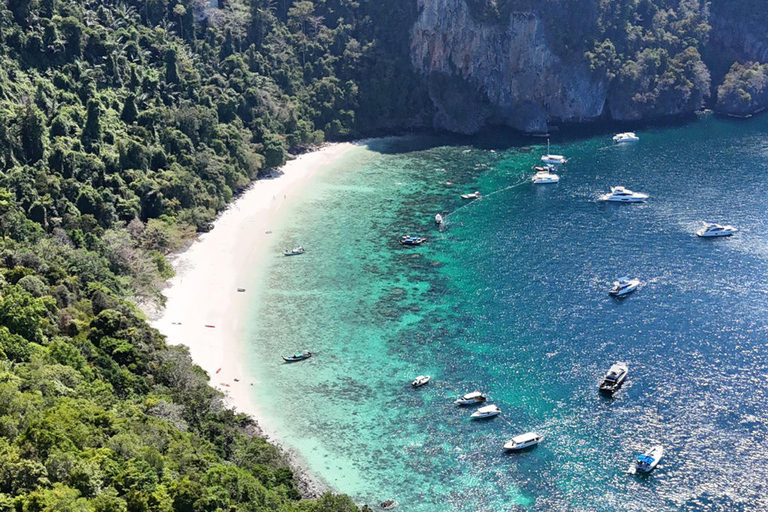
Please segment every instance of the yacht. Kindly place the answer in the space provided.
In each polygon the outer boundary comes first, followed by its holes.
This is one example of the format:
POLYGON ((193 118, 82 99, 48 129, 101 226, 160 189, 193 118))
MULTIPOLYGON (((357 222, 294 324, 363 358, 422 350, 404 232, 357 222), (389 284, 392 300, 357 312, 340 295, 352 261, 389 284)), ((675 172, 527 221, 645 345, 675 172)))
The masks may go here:
POLYGON ((409 245, 413 246, 416 245, 420 245, 428 239, 426 237, 422 237, 407 235, 403 235, 400 239, 400 244, 405 245, 409 245))
POLYGON ((471 415, 471 419, 483 419, 492 417, 501 414, 501 410, 495 405, 488 405, 478 409, 476 412, 471 415))
POLYGON ((728 236, 732 235, 738 231, 738 229, 730 225, 722 225, 715 223, 710 223, 704 222, 704 227, 696 232, 697 236, 702 237, 717 237, 728 236))
POLYGON ((463 199, 477 199, 481 197, 481 193, 478 191, 474 191, 476 192, 461 195, 462 200, 463 199))
POLYGON ((639 137, 633 132, 625 132, 617 134, 613 137, 613 141, 618 143, 629 142, 634 142, 639 141, 639 137))
POLYGON ((298 246, 290 250, 284 251, 284 255, 286 256, 290 256, 304 254, 305 250, 302 246, 298 246))
POLYGON ((422 376, 424 375, 416 377, 412 382, 411 385, 415 388, 417 388, 425 385, 430 381, 431 377, 429 376, 422 376))
POLYGON ((380 503, 379 507, 385 510, 389 510, 393 509, 398 506, 398 502, 392 499, 390 499, 384 501, 380 503))
POLYGON ((657 466, 664 454, 664 450, 661 445, 657 445, 644 452, 643 454, 637 456, 634 468, 636 472, 649 473, 657 466))
POLYGON ((647 200, 649 196, 646 194, 634 192, 622 186, 611 187, 611 193, 603 195, 600 199, 603 201, 616 202, 643 202, 647 200))
POLYGON ((527 432, 529 433, 522 434, 515 437, 511 440, 504 444, 504 449, 513 451, 520 450, 539 444, 543 438, 543 435, 533 432, 527 432))
POLYGON ((475 391, 466 394, 461 397, 455 401, 455 404, 460 405, 470 405, 484 403, 487 399, 483 393, 479 391, 475 391))
POLYGON ((543 170, 537 171, 532 178, 532 184, 553 184, 559 182, 559 176, 547 169, 543 170))
POLYGON ((439 213, 435 215, 435 223, 439 226, 441 226, 443 224, 444 220, 443 216, 439 213))
POLYGON ((301 361, 310 358, 312 355, 312 353, 308 351, 300 352, 294 354, 290 356, 282 356, 285 362, 292 362, 301 361))
POLYGON ((609 294, 617 297, 624 296, 635 291, 639 287, 640 283, 639 279, 634 278, 634 279, 624 276, 626 277, 621 277, 616 281, 613 282, 613 286, 609 292, 609 294))
POLYGON ((625 380, 628 374, 628 365, 623 362, 617 362, 611 366, 599 387, 599 391, 612 395, 619 389, 625 380))

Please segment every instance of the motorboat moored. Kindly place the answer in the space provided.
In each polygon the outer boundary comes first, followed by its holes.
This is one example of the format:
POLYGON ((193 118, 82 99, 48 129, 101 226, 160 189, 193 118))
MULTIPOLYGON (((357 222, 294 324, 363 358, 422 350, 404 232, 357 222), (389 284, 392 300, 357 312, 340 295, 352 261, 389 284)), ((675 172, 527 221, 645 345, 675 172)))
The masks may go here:
POLYGON ((625 380, 628 374, 628 365, 624 362, 617 362, 611 366, 599 387, 600 391, 610 395, 613 395, 621 386, 625 380))
POLYGON ((425 242, 427 239, 426 237, 422 237, 407 235, 403 235, 400 239, 400 244, 404 245, 408 245, 412 246, 419 245, 425 242))
POLYGON ((290 356, 282 356, 285 362, 295 362, 304 360, 310 358, 312 355, 312 353, 308 351, 299 352, 294 354, 290 356))
POLYGON ((420 375, 413 380, 411 384, 414 388, 417 388, 425 385, 431 380, 431 376, 426 376, 420 375))
POLYGON ((454 403, 458 405, 470 405, 483 403, 488 399, 482 392, 478 391, 474 391, 464 395, 455 401, 454 403))
POLYGON ((488 405, 478 409, 476 412, 471 415, 471 419, 483 419, 493 417, 502 413, 498 406, 494 405, 488 405))
POLYGON ((557 174, 553 173, 548 170, 539 171, 534 174, 532 178, 532 184, 553 184, 559 182, 559 177, 557 174))
POLYGON ((636 457, 636 459, 634 468, 636 472, 649 473, 657 466, 664 454, 664 448, 660 445, 656 445, 636 457))
POLYGON ((700 237, 716 237, 731 236, 739 230, 731 225, 720 225, 722 224, 704 222, 704 227, 696 232, 696 235, 700 237))
POLYGON ((380 503, 379 507, 385 510, 389 510, 393 509, 398 506, 398 502, 392 499, 390 499, 384 501, 380 503))
POLYGON ((441 226, 444 222, 444 220, 443 216, 439 213, 435 215, 435 223, 439 226, 441 226))
POLYGON ((513 439, 504 444, 504 449, 514 451, 521 450, 540 443, 544 436, 535 432, 529 432, 514 437, 513 439))
POLYGON ((613 141, 619 143, 630 142, 634 142, 639 141, 639 137, 633 132, 623 132, 625 133, 620 133, 613 136, 613 141))
POLYGON ((635 278, 630 278, 625 276, 619 278, 613 282, 613 286, 609 292, 609 294, 618 297, 626 295, 635 291, 639 286, 641 284, 639 279, 635 278))
POLYGON ((643 202, 647 200, 649 196, 646 194, 634 192, 622 186, 611 187, 611 192, 600 197, 601 201, 616 202, 623 202, 628 203, 643 202))
POLYGON ((478 199, 481 197, 481 193, 479 191, 475 191, 475 192, 467 194, 462 194, 461 197, 463 199, 478 199))
POLYGON ((303 254, 305 253, 305 249, 301 246, 298 246, 294 248, 293 249, 284 251, 284 255, 287 256, 291 256, 303 254))

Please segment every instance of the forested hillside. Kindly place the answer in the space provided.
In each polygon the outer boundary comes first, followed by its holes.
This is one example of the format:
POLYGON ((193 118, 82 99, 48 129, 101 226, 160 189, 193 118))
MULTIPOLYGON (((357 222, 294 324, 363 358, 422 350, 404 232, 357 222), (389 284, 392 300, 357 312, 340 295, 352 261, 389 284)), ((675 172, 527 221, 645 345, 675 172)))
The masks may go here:
MULTIPOLYGON (((408 85, 410 73, 399 41, 384 42, 366 13, 384 7, 343 1, 281 3, 228 1, 215 8, 199 1, 146 1, 6 0, 0 10, 0 396, 0 511, 165 512, 211 512, 219 510, 332 511, 357 510, 348 498, 328 495, 317 501, 301 501, 293 476, 279 452, 256 435, 250 419, 223 408, 222 398, 181 347, 168 348, 132 305, 135 300, 158 299, 158 286, 172 272, 164 257, 199 230, 207 230, 214 215, 263 170, 283 163, 287 153, 325 140, 424 122, 425 97, 415 82, 405 94, 393 84, 408 85)), ((404 7, 387 8, 390 24, 413 15, 404 7)))

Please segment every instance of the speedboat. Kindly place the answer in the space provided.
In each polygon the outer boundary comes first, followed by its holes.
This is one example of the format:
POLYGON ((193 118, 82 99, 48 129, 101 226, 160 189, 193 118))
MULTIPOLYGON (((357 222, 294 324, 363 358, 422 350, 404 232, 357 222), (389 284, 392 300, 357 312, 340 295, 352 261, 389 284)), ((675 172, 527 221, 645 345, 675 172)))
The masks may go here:
POLYGON ((455 404, 460 405, 471 405, 475 404, 484 403, 487 399, 483 393, 479 391, 475 391, 466 394, 461 397, 455 401, 455 404))
POLYGON ((422 244, 428 239, 424 237, 413 236, 409 235, 403 235, 400 240, 400 244, 405 245, 409 245, 413 246, 422 244))
POLYGON ((613 137, 613 141, 618 143, 639 141, 639 137, 633 132, 625 132, 617 134, 613 137))
POLYGON ((732 235, 738 231, 738 229, 730 225, 723 225, 715 223, 710 223, 704 222, 704 227, 696 232, 697 236, 702 237, 717 237, 728 236, 732 235))
POLYGON ((305 253, 305 249, 301 246, 297 246, 291 250, 284 251, 284 255, 286 256, 290 256, 303 254, 305 253))
POLYGON ((522 434, 515 437, 511 440, 504 444, 504 449, 509 450, 521 450, 540 443, 544 436, 535 432, 527 432, 529 433, 522 434))
POLYGON ((545 170, 536 172, 532 178, 532 184, 553 184, 559 182, 559 177, 557 174, 553 173, 548 170, 545 170))
POLYGON ((435 222, 438 226, 442 225, 444 221, 443 216, 439 213, 435 215, 435 222))
POLYGON ((301 361, 310 358, 312 355, 312 353, 308 351, 300 352, 294 354, 290 356, 282 356, 283 360, 287 362, 292 362, 301 361))
POLYGON ((490 405, 479 408, 475 413, 474 412, 471 416, 472 419, 483 419, 492 417, 501 414, 501 411, 498 406, 494 405, 490 405))
POLYGON ((386 501, 380 503, 379 507, 385 510, 390 510, 395 508, 398 504, 398 502, 392 499, 388 499, 390 500, 384 500, 386 501))
POLYGON ((622 186, 611 187, 611 193, 603 195, 600 199, 603 201, 616 202, 643 202, 650 197, 646 194, 634 192, 622 186))
POLYGON ((425 385, 430 381, 431 377, 429 376, 418 376, 412 381, 411 385, 415 388, 417 388, 425 385))
POLYGON ((479 191, 474 191, 476 192, 461 195, 462 200, 463 199, 477 199, 481 197, 481 195, 479 191))
POLYGON ((612 395, 621 387, 628 374, 628 365, 623 362, 617 362, 610 367, 610 368, 599 387, 599 391, 612 395))
POLYGON ((642 454, 637 456, 634 469, 639 472, 648 473, 652 471, 658 464, 664 454, 664 448, 660 445, 656 445, 646 451, 642 454))
POLYGON ((609 292, 612 295, 617 297, 626 295, 633 292, 639 287, 640 283, 639 279, 634 278, 634 279, 624 276, 626 277, 621 277, 616 281, 613 282, 613 286, 609 292))

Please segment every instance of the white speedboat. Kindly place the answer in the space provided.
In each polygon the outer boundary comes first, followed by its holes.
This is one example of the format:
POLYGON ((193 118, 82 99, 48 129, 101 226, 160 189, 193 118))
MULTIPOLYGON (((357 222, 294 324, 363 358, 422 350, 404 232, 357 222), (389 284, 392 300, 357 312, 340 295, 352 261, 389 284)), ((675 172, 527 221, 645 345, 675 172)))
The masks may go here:
POLYGON ((630 142, 634 142, 639 141, 639 137, 633 132, 625 132, 617 134, 613 137, 613 141, 619 143, 630 142))
POLYGON ((443 216, 439 213, 435 215, 435 222, 438 226, 442 225, 444 221, 443 216))
POLYGON ((553 173, 548 170, 539 171, 534 174, 532 178, 532 184, 553 184, 559 182, 559 177, 557 174, 553 173))
POLYGON ((471 415, 471 419, 483 419, 493 417, 502 413, 498 406, 494 405, 488 405, 478 409, 476 412, 471 415))
POLYGON ((611 187, 611 193, 603 195, 600 199, 603 201, 632 203, 637 202, 643 202, 647 200, 649 196, 646 194, 634 192, 622 186, 611 187))
POLYGON ((425 385, 430 381, 431 377, 429 376, 418 376, 412 381, 411 385, 415 388, 417 388, 425 385))
POLYGON ((481 193, 478 191, 474 191, 476 192, 461 195, 462 200, 463 199, 477 199, 481 197, 481 193))
POLYGON ((527 432, 529 433, 522 434, 515 437, 511 440, 504 444, 504 449, 509 450, 520 450, 539 444, 543 438, 543 435, 533 432, 527 432))
POLYGON ((657 445, 644 452, 643 454, 637 456, 634 468, 637 472, 649 473, 657 466, 664 454, 664 450, 661 445, 657 445))
POLYGON ((710 223, 704 222, 704 227, 696 232, 697 236, 702 237, 714 237, 731 236, 739 230, 731 225, 723 225, 715 223, 710 223))
POLYGON ((600 391, 612 395, 619 389, 625 380, 628 374, 628 365, 623 362, 617 362, 611 366, 599 387, 600 391))
POLYGON ((634 279, 624 276, 626 277, 621 277, 616 281, 613 282, 613 286, 609 292, 612 296, 623 296, 633 292, 638 288, 640 284, 640 280, 635 278, 634 279))
POLYGON ((475 404, 484 403, 487 399, 483 393, 479 391, 475 391, 466 394, 461 397, 455 401, 455 404, 460 405, 471 405, 475 404))

